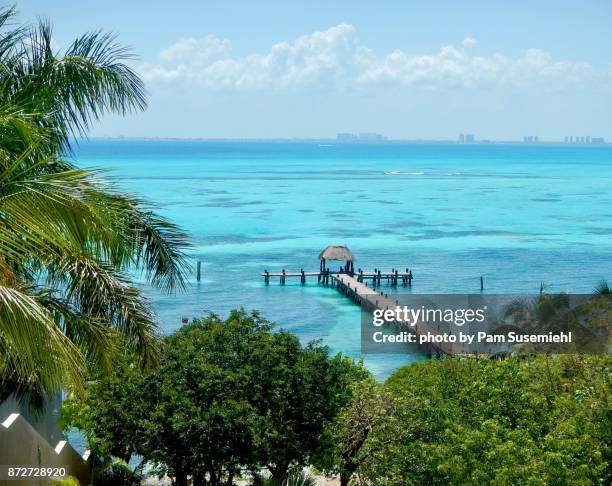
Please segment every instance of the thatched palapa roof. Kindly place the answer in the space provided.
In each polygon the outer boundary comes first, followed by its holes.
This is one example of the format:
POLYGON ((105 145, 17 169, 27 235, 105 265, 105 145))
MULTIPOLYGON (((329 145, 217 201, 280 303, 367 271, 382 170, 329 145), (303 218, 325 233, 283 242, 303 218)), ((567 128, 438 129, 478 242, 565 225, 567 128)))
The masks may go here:
POLYGON ((347 246, 343 245, 330 245, 321 252, 318 259, 348 261, 353 261, 354 257, 352 253, 347 246))

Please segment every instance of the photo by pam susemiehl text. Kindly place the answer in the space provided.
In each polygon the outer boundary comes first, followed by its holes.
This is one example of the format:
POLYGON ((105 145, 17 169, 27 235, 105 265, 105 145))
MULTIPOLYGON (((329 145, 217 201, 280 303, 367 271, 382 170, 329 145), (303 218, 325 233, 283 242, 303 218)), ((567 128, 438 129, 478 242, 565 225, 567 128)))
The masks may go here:
POLYGON ((384 302, 395 301, 395 306, 378 307, 374 306, 364 307, 361 317, 361 344, 363 353, 410 353, 420 351, 442 355, 469 354, 497 355, 512 352, 553 352, 558 353, 581 352, 596 353, 605 351, 597 333, 599 328, 598 313, 601 307, 593 295, 565 295, 561 298, 547 301, 546 305, 556 304, 554 318, 544 322, 535 321, 530 314, 538 304, 542 305, 543 295, 491 294, 397 294, 388 297, 384 302))

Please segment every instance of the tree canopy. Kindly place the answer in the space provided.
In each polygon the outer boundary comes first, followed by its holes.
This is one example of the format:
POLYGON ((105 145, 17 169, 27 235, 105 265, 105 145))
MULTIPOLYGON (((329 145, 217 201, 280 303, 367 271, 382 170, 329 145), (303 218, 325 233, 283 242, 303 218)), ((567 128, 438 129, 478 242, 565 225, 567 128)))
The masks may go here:
POLYGON ((335 420, 340 408, 350 400, 352 383, 369 375, 362 367, 341 356, 330 357, 326 348, 315 342, 303 347, 296 336, 282 330, 273 332, 271 324, 257 314, 234 310, 226 320, 213 315, 192 322, 165 338, 159 367, 144 374, 127 361, 117 375, 99 379, 88 388, 85 401, 74 398, 65 404, 66 422, 87 431, 92 450, 99 457, 115 456, 127 460, 136 452, 146 460, 161 465, 161 469, 177 479, 177 484, 186 484, 188 476, 196 484, 229 484, 240 473, 248 471, 255 473, 266 467, 280 483, 287 479, 290 470, 307 465, 328 445, 326 431, 335 420))
POLYGON ((325 348, 316 343, 303 347, 291 333, 272 331, 271 325, 257 314, 235 311, 225 320, 213 315, 191 322, 165 339, 160 367, 144 374, 127 360, 114 377, 106 377, 89 385, 85 400, 73 398, 64 406, 68 422, 86 431, 96 457, 129 459, 136 453, 176 479, 178 484, 232 484, 232 480, 249 471, 256 485, 259 471, 269 470, 277 484, 284 484, 290 472, 308 464, 328 473, 340 474, 342 485, 405 485, 435 484, 466 485, 503 484, 607 484, 611 478, 612 417, 610 413, 610 382, 612 359, 609 355, 525 355, 499 359, 458 357, 418 362, 398 370, 384 383, 377 382, 360 366, 341 356, 329 357, 325 348))
POLYGON ((382 391, 393 396, 395 408, 382 425, 373 428, 357 455, 359 462, 359 476, 377 485, 422 484, 478 485, 491 484, 607 484, 611 478, 612 418, 610 414, 610 375, 612 360, 611 356, 542 355, 533 357, 515 357, 502 360, 453 358, 416 363, 395 372, 383 386, 382 391))

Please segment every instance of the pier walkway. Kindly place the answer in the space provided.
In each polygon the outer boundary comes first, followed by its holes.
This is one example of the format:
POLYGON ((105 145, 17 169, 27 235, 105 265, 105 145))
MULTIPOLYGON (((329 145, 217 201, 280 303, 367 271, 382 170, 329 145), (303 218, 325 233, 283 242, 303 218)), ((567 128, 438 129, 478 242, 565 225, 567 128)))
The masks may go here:
MULTIPOLYGON (((333 282, 337 288, 365 310, 369 312, 379 309, 384 311, 389 310, 395 310, 399 303, 389 298, 387 294, 376 290, 359 281, 355 278, 345 274, 332 274, 333 282)), ((472 354, 475 352, 466 346, 460 343, 438 342, 440 343, 428 343, 426 347, 429 347, 429 353, 437 356, 463 354, 472 354)), ((405 325, 400 322, 395 323, 395 327, 397 331, 407 331, 415 334, 418 336, 429 334, 433 336, 443 336, 445 329, 440 329, 439 325, 429 323, 424 321, 420 321, 414 326, 405 325)))
MULTIPOLYGON (((316 277, 319 283, 333 286, 368 312, 376 310, 394 310, 400 303, 388 297, 388 294, 379 290, 381 282, 386 282, 392 287, 400 284, 404 286, 412 286, 413 273, 408 269, 402 273, 394 269, 390 272, 384 272, 378 269, 368 272, 360 269, 352 274, 346 273, 332 272, 328 270, 324 272, 288 272, 284 270, 280 272, 273 272, 265 271, 261 273, 266 284, 270 284, 270 278, 278 278, 281 285, 286 285, 286 278, 300 278, 301 283, 305 285, 307 277, 316 277)), ((468 347, 458 343, 439 342, 441 343, 429 343, 425 346, 430 354, 439 356, 455 354, 474 354, 468 347)), ((441 336, 446 332, 437 325, 422 321, 413 326, 407 326, 398 321, 395 326, 397 331, 406 331, 416 334, 417 336, 429 334, 435 336, 441 336)))

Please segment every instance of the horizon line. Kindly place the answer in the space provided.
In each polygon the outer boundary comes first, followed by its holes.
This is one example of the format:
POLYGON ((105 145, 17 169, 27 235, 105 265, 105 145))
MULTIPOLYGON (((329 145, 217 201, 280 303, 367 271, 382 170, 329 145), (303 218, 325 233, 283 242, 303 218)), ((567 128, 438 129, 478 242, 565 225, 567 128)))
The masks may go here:
POLYGON ((256 142, 322 142, 342 145, 351 144, 374 144, 397 143, 431 143, 465 145, 498 144, 543 145, 562 145, 566 146, 585 145, 591 146, 608 145, 612 143, 607 141, 572 142, 563 140, 548 140, 528 141, 512 139, 475 139, 471 141, 462 141, 455 139, 398 138, 387 138, 376 140, 344 140, 328 137, 187 137, 165 136, 128 136, 118 135, 116 136, 90 136, 74 137, 75 141, 101 140, 130 141, 145 140, 158 141, 233 141, 256 142))

